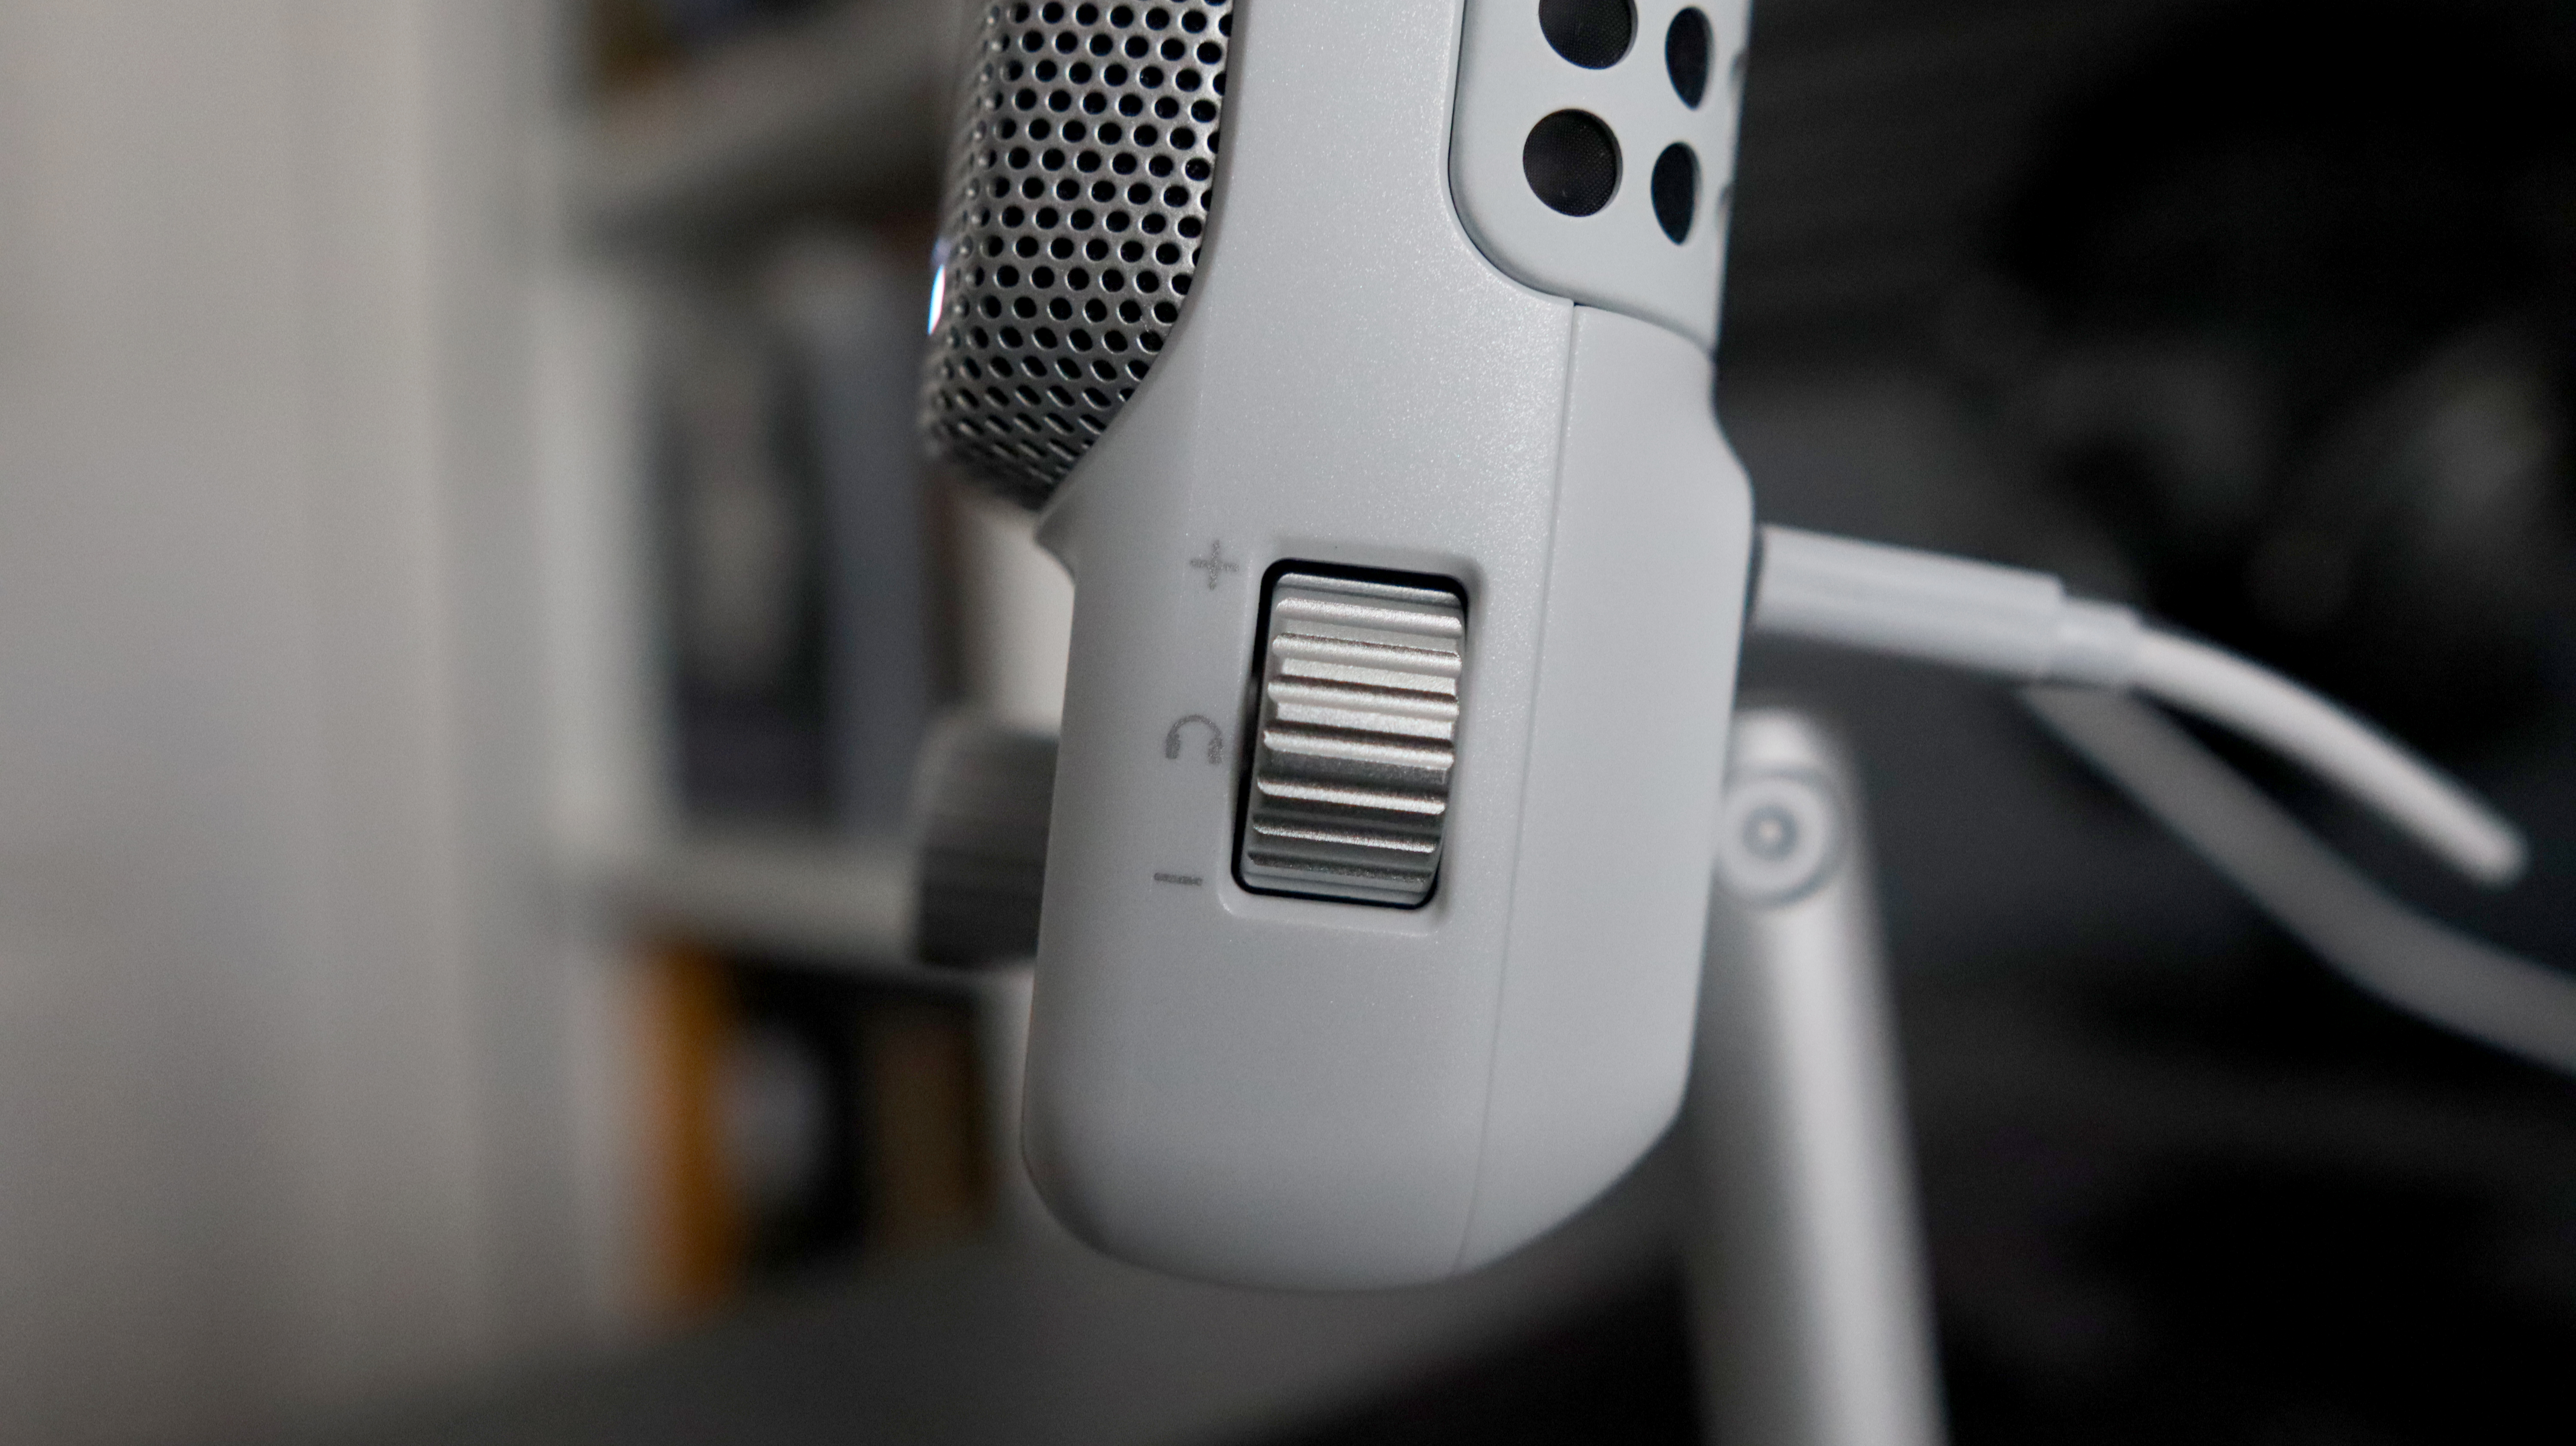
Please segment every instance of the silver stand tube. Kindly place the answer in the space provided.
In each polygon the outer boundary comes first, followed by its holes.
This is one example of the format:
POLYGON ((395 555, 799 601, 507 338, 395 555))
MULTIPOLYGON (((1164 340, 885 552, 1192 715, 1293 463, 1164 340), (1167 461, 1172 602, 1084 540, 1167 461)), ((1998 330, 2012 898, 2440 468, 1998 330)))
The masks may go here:
POLYGON ((1938 1446, 1944 1439, 1916 1207, 1884 982, 1880 927, 1853 773, 1843 749, 1825 728, 1797 709, 1754 706, 1736 715, 1688 1113, 1705 1229, 1689 1245, 1704 1417, 1721 1446, 1938 1446))

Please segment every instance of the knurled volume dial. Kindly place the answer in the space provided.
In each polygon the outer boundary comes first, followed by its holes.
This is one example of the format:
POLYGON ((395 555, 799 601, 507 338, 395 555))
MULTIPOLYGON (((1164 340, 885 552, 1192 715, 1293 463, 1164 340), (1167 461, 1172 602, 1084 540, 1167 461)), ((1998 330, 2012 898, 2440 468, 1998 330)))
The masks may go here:
POLYGON ((1239 879, 1247 888, 1404 907, 1418 906, 1430 897, 1440 865, 1454 764, 1465 629, 1464 600, 1450 591, 1292 572, 1279 576, 1271 592, 1252 769, 1238 862, 1239 879))

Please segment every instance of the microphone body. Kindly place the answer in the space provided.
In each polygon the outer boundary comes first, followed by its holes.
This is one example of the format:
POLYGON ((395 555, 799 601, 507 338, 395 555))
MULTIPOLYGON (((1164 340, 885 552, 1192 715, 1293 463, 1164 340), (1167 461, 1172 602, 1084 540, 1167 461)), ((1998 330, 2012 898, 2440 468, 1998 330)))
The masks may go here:
MULTIPOLYGON (((1560 1222, 1618 1178, 1669 1125, 1685 1086, 1751 543, 1750 492, 1711 411, 1721 182, 1733 151, 1731 87, 1685 105, 1665 50, 1685 7, 1702 16, 1701 71, 1741 48, 1742 7, 1638 3, 1626 54, 1605 67, 1566 62, 1530 0, 1253 0, 1202 7, 1192 54, 1224 52, 1210 191, 1194 198, 1188 297, 1132 390, 1101 410, 1058 486, 1022 465, 996 484, 1044 495, 1041 540, 1075 575, 1075 621, 1048 850, 1026 1088, 1024 1152, 1042 1196, 1075 1234, 1122 1258, 1199 1278, 1291 1287, 1366 1287, 1437 1279, 1497 1258, 1560 1222), (1543 163, 1512 194, 1492 162, 1572 107, 1615 127, 1611 201, 1578 218, 1539 195, 1543 163), (1686 138, 1695 172, 1681 235, 1652 205, 1645 157, 1686 138)), ((977 351, 969 333, 998 261, 970 224, 1002 186, 969 145, 927 420, 957 456, 1040 457, 1006 430, 939 432, 973 404, 942 405, 977 351)), ((1118 59, 1149 7, 995 6, 980 35, 982 63, 1118 59)), ((968 110, 994 126, 1017 104, 1004 74, 968 110)))

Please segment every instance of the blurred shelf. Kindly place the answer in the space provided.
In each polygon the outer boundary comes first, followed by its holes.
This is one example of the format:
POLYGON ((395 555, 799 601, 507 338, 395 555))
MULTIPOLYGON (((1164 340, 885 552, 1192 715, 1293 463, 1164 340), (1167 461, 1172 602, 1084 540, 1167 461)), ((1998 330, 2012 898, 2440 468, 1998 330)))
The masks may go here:
POLYGON ((949 99, 962 29, 960 0, 852 0, 811 17, 733 42, 679 74, 611 99, 576 127, 572 176, 574 205, 598 237, 616 244, 683 245, 723 239, 804 205, 874 203, 889 209, 931 206, 948 138, 949 99))
POLYGON ((594 893, 629 926, 689 935, 713 944, 828 962, 859 972, 938 987, 963 987, 967 976, 914 962, 910 945, 913 875, 909 847, 899 840, 845 841, 782 836, 720 836, 689 840, 592 870, 594 893))

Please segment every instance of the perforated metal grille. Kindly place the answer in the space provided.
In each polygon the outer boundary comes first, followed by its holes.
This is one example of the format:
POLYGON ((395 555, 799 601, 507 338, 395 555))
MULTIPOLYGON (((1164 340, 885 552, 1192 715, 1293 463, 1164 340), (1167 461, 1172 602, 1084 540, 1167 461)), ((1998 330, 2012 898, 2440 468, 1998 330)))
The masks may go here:
POLYGON ((922 430, 941 454, 990 487, 1034 508, 1071 469, 1148 373, 1190 293, 1213 180, 1234 6, 1231 0, 1097 4, 1048 2, 991 4, 984 13, 961 110, 922 403, 922 430))

